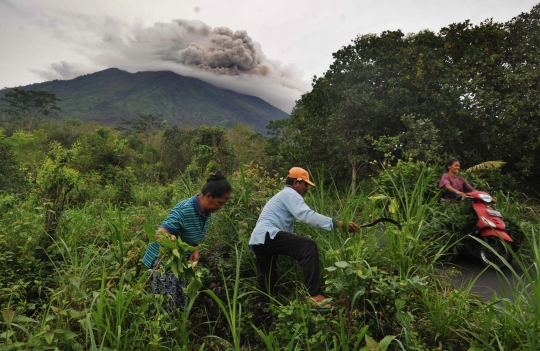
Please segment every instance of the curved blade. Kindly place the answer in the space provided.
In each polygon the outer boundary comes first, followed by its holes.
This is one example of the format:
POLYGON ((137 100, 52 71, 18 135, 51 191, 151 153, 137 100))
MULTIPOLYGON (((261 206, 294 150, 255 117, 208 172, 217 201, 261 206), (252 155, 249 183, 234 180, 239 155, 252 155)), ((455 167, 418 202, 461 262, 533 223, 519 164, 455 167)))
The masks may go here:
POLYGON ((360 228, 370 227, 382 222, 388 222, 393 224, 397 226, 399 230, 402 230, 401 224, 395 220, 391 219, 392 218, 381 217, 373 222, 368 224, 361 225, 360 228))

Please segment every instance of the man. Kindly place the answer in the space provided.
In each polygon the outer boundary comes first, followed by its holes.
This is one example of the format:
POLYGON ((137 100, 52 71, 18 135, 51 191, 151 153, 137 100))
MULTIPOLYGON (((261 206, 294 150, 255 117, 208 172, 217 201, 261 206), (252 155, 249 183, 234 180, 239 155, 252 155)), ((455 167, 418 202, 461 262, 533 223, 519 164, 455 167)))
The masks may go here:
MULTIPOLYGON (((251 236, 249 243, 250 247, 255 254, 258 272, 258 280, 261 290, 273 294, 277 278, 277 255, 286 255, 291 257, 299 263, 302 269, 304 277, 303 281, 311 297, 310 301, 317 309, 327 309, 332 308, 333 301, 322 294, 318 250, 314 240, 294 234, 294 220, 297 219, 316 228, 320 228, 330 231, 336 225, 343 228, 344 222, 322 215, 310 209, 304 200, 309 186, 316 186, 311 182, 307 171, 299 167, 292 167, 288 174, 285 188, 269 200, 263 209, 251 236), (265 282, 269 282, 269 288, 265 282)), ((350 221, 347 226, 350 231, 358 231, 360 226, 350 221)))

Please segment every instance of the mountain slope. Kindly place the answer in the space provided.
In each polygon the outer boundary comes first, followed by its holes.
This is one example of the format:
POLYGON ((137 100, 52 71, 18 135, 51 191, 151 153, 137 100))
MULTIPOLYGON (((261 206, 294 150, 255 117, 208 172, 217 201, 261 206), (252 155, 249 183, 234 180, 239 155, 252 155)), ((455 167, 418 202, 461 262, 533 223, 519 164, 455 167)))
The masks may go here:
MULTIPOLYGON (((172 125, 219 125, 227 127, 240 123, 250 126, 258 132, 265 132, 265 128, 269 121, 288 117, 288 114, 258 98, 215 87, 198 79, 181 76, 169 71, 128 73, 114 68, 64 81, 58 80, 26 86, 21 89, 52 92, 63 101, 59 103, 62 118, 76 118, 86 121, 95 121, 105 124, 114 124, 121 118, 130 119, 136 117, 137 113, 161 115, 172 125)), ((1 97, 8 90, 1 90, 1 97)))

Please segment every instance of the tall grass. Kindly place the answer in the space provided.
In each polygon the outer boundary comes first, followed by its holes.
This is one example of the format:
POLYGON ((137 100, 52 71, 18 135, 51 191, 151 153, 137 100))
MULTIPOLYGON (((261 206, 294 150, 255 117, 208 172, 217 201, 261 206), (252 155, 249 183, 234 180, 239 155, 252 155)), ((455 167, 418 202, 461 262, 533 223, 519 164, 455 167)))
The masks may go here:
MULTIPOLYGON (((503 294, 500 298, 495 296, 493 302, 489 305, 491 312, 498 318, 490 318, 485 321, 484 329, 493 332, 475 336, 484 345, 492 345, 496 342, 509 349, 530 350, 540 350, 540 306, 538 302, 540 298, 540 249, 539 226, 533 226, 531 235, 527 237, 527 245, 531 247, 532 259, 531 264, 522 260, 518 254, 512 251, 514 262, 514 266, 505 261, 506 269, 512 273, 508 278, 499 267, 493 266, 499 273, 499 277, 503 294)), ((483 241, 478 242, 490 249, 483 241)))
MULTIPOLYGON (((207 289, 203 291, 203 292, 211 297, 215 301, 226 320, 230 330, 230 334, 232 338, 232 349, 239 351, 241 348, 241 338, 242 306, 239 301, 247 295, 239 293, 241 259, 242 257, 242 251, 235 248, 236 258, 236 269, 234 278, 232 296, 228 289, 225 290, 225 301, 221 300, 215 293, 207 289)), ((223 276, 222 277, 225 286, 227 286, 227 277, 223 276)))
POLYGON ((108 279, 106 271, 104 271, 101 278, 101 284, 99 292, 95 292, 89 308, 90 312, 85 322, 86 339, 92 341, 97 334, 97 340, 102 340, 102 343, 117 350, 127 350, 134 330, 129 327, 132 322, 129 317, 131 314, 129 308, 138 294, 142 285, 146 283, 147 279, 146 275, 141 276, 130 284, 126 280, 126 274, 122 274, 117 285, 108 287, 106 283, 108 279))
POLYGON ((415 181, 411 187, 410 180, 401 173, 396 175, 385 170, 387 178, 392 186, 388 188, 379 187, 383 196, 373 197, 387 203, 383 214, 396 220, 402 224, 402 231, 392 228, 384 232, 384 242, 393 262, 395 263, 401 279, 405 280, 413 276, 422 265, 430 266, 441 258, 449 248, 440 244, 440 237, 430 236, 427 227, 431 212, 438 202, 438 196, 432 196, 430 191, 433 187, 434 170, 425 165, 421 165, 415 177, 415 181))

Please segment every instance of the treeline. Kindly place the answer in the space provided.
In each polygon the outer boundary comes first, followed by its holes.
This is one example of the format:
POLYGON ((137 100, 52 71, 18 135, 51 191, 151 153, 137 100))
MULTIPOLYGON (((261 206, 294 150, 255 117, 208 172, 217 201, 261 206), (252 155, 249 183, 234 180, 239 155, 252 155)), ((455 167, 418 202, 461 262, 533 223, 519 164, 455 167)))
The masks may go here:
POLYGON ((55 232, 57 222, 67 205, 76 206, 96 197, 97 190, 104 199, 118 205, 133 203, 134 198, 133 187, 139 183, 167 185, 180 178, 195 181, 219 169, 229 174, 255 159, 258 164, 272 164, 274 159, 266 154, 267 140, 259 133, 255 133, 245 125, 237 125, 230 129, 208 126, 167 128, 166 122, 154 115, 141 115, 135 120, 123 120, 115 127, 101 125, 94 123, 84 123, 78 120, 66 120, 59 122, 47 122, 39 113, 31 118, 24 114, 26 128, 21 128, 20 120, 5 120, 0 128, 0 210, 18 198, 36 197, 37 202, 43 204, 47 213, 46 231, 51 234, 55 232))
POLYGON ((441 162, 447 155, 459 158, 466 167, 490 160, 500 160, 508 162, 503 171, 518 179, 523 186, 539 189, 540 155, 540 4, 528 13, 524 13, 503 24, 489 20, 474 26, 470 21, 452 24, 435 33, 428 30, 406 35, 399 30, 358 36, 352 43, 334 54, 335 61, 324 75, 313 80, 313 90, 305 95, 297 102, 290 119, 273 122, 270 127, 275 136, 280 139, 279 149, 287 162, 325 169, 336 178, 353 182, 378 170, 381 163, 388 166, 400 159, 431 162, 441 162))
POLYGON ((239 164, 248 163, 254 161, 271 163, 273 159, 266 154, 266 139, 259 133, 255 133, 247 126, 237 125, 230 129, 206 126, 166 128, 166 123, 153 115, 140 115, 138 119, 131 121, 123 121, 114 127, 72 120, 50 123, 43 122, 35 124, 34 128, 26 130, 16 129, 11 123, 4 123, 0 136, 0 146, 2 150, 0 192, 20 192, 26 183, 35 183, 45 162, 55 162, 58 167, 70 167, 75 171, 87 182, 99 183, 103 185, 112 184, 123 178, 133 181, 165 184, 180 176, 196 179, 218 169, 230 172, 239 168, 239 164))

